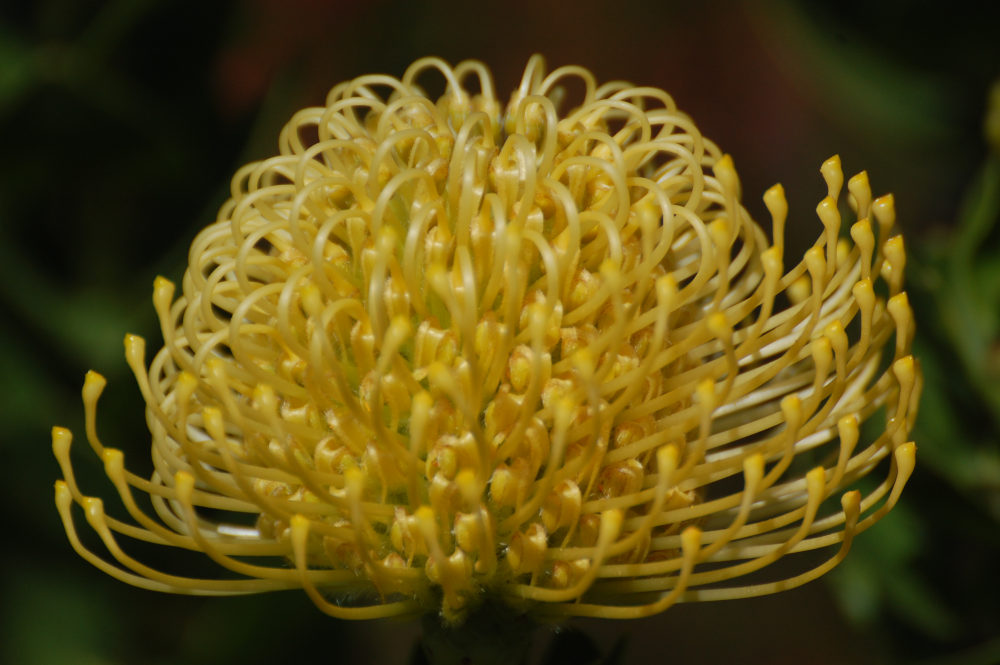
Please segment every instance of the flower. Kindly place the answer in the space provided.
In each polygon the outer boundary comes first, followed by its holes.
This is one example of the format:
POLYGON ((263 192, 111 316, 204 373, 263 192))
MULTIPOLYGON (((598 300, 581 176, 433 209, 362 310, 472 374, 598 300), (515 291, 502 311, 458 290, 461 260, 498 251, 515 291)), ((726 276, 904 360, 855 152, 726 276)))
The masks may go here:
POLYGON ((99 442, 95 409, 105 381, 92 371, 83 386, 87 437, 131 520, 113 518, 74 481, 68 430, 53 428, 53 446, 65 479, 56 482, 56 501, 71 543, 83 557, 116 578, 147 589, 184 593, 233 594, 301 587, 330 616, 364 618, 433 611, 456 623, 487 596, 544 613, 626 618, 661 612, 676 602, 761 595, 800 585, 827 572, 846 555, 853 538, 894 506, 914 465, 915 445, 907 440, 917 408, 921 374, 910 352, 914 321, 902 286, 905 254, 890 195, 873 200, 865 172, 847 181, 848 203, 858 219, 843 238, 838 203, 844 179, 837 156, 822 164, 829 195, 816 208, 823 232, 797 265, 783 268, 787 204, 780 184, 763 196, 773 220, 771 242, 740 204, 740 184, 731 159, 704 137, 664 91, 617 82, 599 85, 583 67, 562 67, 548 74, 535 56, 505 109, 496 99, 489 71, 481 63, 419 59, 400 79, 366 75, 332 89, 324 107, 302 109, 281 131, 278 156, 239 169, 217 220, 194 239, 180 297, 164 277, 155 281, 153 300, 165 343, 146 367, 144 340, 126 336, 126 355, 146 402, 154 470, 149 480, 126 471, 122 452, 99 442), (119 542, 123 537, 203 553, 228 572, 214 580, 154 570, 132 557, 119 542), (84 547, 73 525, 76 502, 108 551, 101 557, 84 547), (819 547, 833 551, 816 567, 771 565, 819 547), (447 88, 435 102, 417 84, 436 72, 447 88), (883 477, 864 494, 851 487, 871 472, 883 477), (584 92, 567 112, 565 84, 584 92))

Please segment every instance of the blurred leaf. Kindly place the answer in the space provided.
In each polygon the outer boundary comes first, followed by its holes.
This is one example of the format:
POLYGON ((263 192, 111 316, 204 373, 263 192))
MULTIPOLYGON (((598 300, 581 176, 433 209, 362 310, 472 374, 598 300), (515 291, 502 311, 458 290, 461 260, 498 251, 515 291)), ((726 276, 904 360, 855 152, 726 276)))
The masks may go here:
POLYGON ((953 134, 955 126, 950 81, 943 77, 931 76, 925 71, 915 71, 886 57, 874 44, 858 39, 845 43, 843 39, 846 27, 837 25, 832 17, 823 15, 825 8, 819 3, 808 3, 786 0, 769 3, 768 19, 780 30, 781 37, 790 44, 789 51, 795 53, 795 59, 781 62, 802 85, 822 90, 821 99, 850 101, 851 113, 842 117, 832 114, 832 120, 851 122, 851 131, 866 129, 879 132, 880 144, 889 141, 899 146, 915 140, 937 142, 945 141, 953 134))
POLYGON ((914 355, 920 358, 925 384, 921 400, 918 423, 920 463, 931 467, 957 489, 967 495, 985 488, 1000 489, 1000 448, 990 444, 990 432, 969 428, 956 408, 956 396, 966 392, 952 384, 961 379, 937 346, 919 337, 914 341, 914 355))
POLYGON ((0 661, 22 665, 51 665, 55 663, 71 663, 75 665, 109 665, 114 662, 110 655, 114 632, 107 619, 112 611, 102 594, 81 584, 73 577, 23 566, 16 567, 16 576, 9 571, 5 572, 3 581, 4 609, 0 623, 5 637, 0 643, 0 661))
MULTIPOLYGON (((0 348, 4 348, 4 353, 0 354, 0 394, 3 398, 0 402, 0 422, 4 424, 5 433, 27 430, 30 426, 44 425, 49 416, 37 408, 38 404, 46 403, 50 399, 54 392, 46 374, 38 370, 33 361, 33 350, 27 348, 6 329, 0 326, 0 348)), ((2 443, 8 437, 0 437, 0 447, 4 447, 2 443)))
POLYGON ((955 235, 945 257, 940 291, 936 294, 941 320, 955 350, 962 361, 966 374, 992 411, 994 423, 1000 424, 1000 364, 996 357, 1000 331, 1000 289, 996 277, 1000 272, 1000 257, 982 250, 985 242, 1000 221, 1000 156, 990 156, 971 184, 959 213, 955 235))
POLYGON ((914 559, 926 545, 926 527, 905 502, 901 502, 879 523, 877 531, 865 533, 854 540, 851 553, 831 574, 830 587, 847 615, 859 625, 872 625, 886 608, 922 633, 943 641, 955 637, 960 631, 958 619, 916 570, 914 559))
POLYGON ((0 24, 0 118, 5 111, 19 101, 24 93, 32 84, 30 54, 24 44, 6 29, 4 25, 0 24))

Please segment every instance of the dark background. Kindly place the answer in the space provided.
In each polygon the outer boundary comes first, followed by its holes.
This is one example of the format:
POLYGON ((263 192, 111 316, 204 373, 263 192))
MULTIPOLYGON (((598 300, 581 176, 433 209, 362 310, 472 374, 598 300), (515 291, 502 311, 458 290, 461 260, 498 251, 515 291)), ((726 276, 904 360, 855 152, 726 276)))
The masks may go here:
MULTIPOLYGON (((621 79, 664 88, 737 163, 749 212, 767 225, 760 194, 775 181, 784 183, 790 202, 789 234, 802 246, 821 230, 812 209, 826 191, 817 169, 824 159, 839 152, 848 175, 867 168, 876 194, 893 191, 909 251, 909 291, 918 319, 917 347, 928 381, 918 426, 919 468, 900 506, 875 529, 860 536, 848 561, 823 581, 775 597, 675 607, 659 617, 633 622, 579 622, 601 654, 626 637, 621 663, 914 663, 964 665, 1000 663, 1000 326, 1000 259, 997 224, 1000 194, 1000 100, 991 148, 983 132, 991 84, 1000 76, 1000 31, 980 4, 891 1, 676 2, 508 0, 496 3, 290 0, 211 2, 41 0, 0 8, 0 529, 0 662, 14 664, 237 663, 308 662, 404 663, 419 631, 412 622, 342 623, 321 615, 301 592, 222 600, 158 595, 115 582, 76 557, 63 534, 51 497, 58 468, 51 456, 48 429, 59 423, 83 436, 79 390, 85 370, 96 368, 110 380, 101 411, 101 434, 141 470, 148 443, 140 398, 123 359, 121 341, 126 330, 159 340, 150 299, 154 275, 181 278, 188 244, 226 198, 230 174, 250 160, 274 154, 279 127, 300 106, 319 104, 332 85, 365 73, 401 74, 409 62, 423 55, 484 60, 493 70, 501 97, 514 87, 530 54, 543 52, 550 67, 580 63, 601 80, 621 79)), ((79 473, 87 490, 102 488, 100 463, 78 448, 79 473)), ((591 662, 580 639, 558 652, 550 662, 591 662)))

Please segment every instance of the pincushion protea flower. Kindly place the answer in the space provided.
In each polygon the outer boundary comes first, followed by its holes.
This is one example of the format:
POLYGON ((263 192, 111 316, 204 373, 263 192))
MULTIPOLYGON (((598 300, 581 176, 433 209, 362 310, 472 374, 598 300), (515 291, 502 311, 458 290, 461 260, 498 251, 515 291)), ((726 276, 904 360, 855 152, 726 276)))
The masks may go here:
POLYGON ((217 220, 195 239, 179 298, 169 280, 157 278, 153 298, 165 344, 146 367, 143 339, 126 336, 126 354, 147 404, 154 470, 149 480, 126 471, 122 452, 100 443, 95 409, 105 381, 92 371, 83 386, 87 436, 131 520, 113 518, 74 482, 68 430, 53 429, 53 446, 66 480, 56 482, 56 502, 72 545, 83 557, 116 578, 147 589, 182 593, 233 594, 301 587, 322 610, 336 617, 365 618, 434 611, 455 622, 487 596, 536 612, 620 618, 659 613, 675 602, 753 596, 790 588, 822 575, 845 556, 855 535, 880 519, 895 503, 914 465, 913 424, 921 379, 909 350, 914 325, 902 283, 905 257, 890 195, 873 200, 865 173, 849 179, 847 199, 858 220, 843 237, 839 199, 844 179, 836 156, 821 166, 829 194, 816 208, 823 230, 803 259, 786 271, 783 238, 787 207, 780 184, 763 197, 773 219, 771 242, 742 206, 735 167, 660 90, 616 82, 598 86, 586 69, 565 66, 547 75, 534 57, 505 109, 495 96, 489 72, 479 63, 420 59, 401 78, 365 76, 333 88, 324 106, 298 112, 280 134, 280 155, 240 169, 217 220), (218 579, 195 579, 146 567, 119 544, 122 537, 205 553, 226 572, 218 579), (85 549, 74 527, 76 502, 110 557, 85 549), (820 547, 831 552, 825 563, 806 569, 771 564, 820 547), (446 91, 435 102, 416 81, 434 72, 444 77, 446 91), (867 495, 845 490, 873 471, 884 477, 867 495), (567 80, 585 91, 576 108, 561 110, 567 80))

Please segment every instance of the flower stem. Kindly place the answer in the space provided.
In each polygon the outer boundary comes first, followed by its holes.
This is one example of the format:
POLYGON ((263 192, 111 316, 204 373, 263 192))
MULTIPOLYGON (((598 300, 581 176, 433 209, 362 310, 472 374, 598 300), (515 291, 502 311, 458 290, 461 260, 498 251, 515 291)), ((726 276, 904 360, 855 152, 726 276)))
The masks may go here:
POLYGON ((526 615, 515 611, 498 603, 485 603, 471 613, 459 624, 448 624, 438 615, 426 615, 423 619, 423 636, 414 654, 413 665, 520 665, 526 662, 536 624, 526 615))

